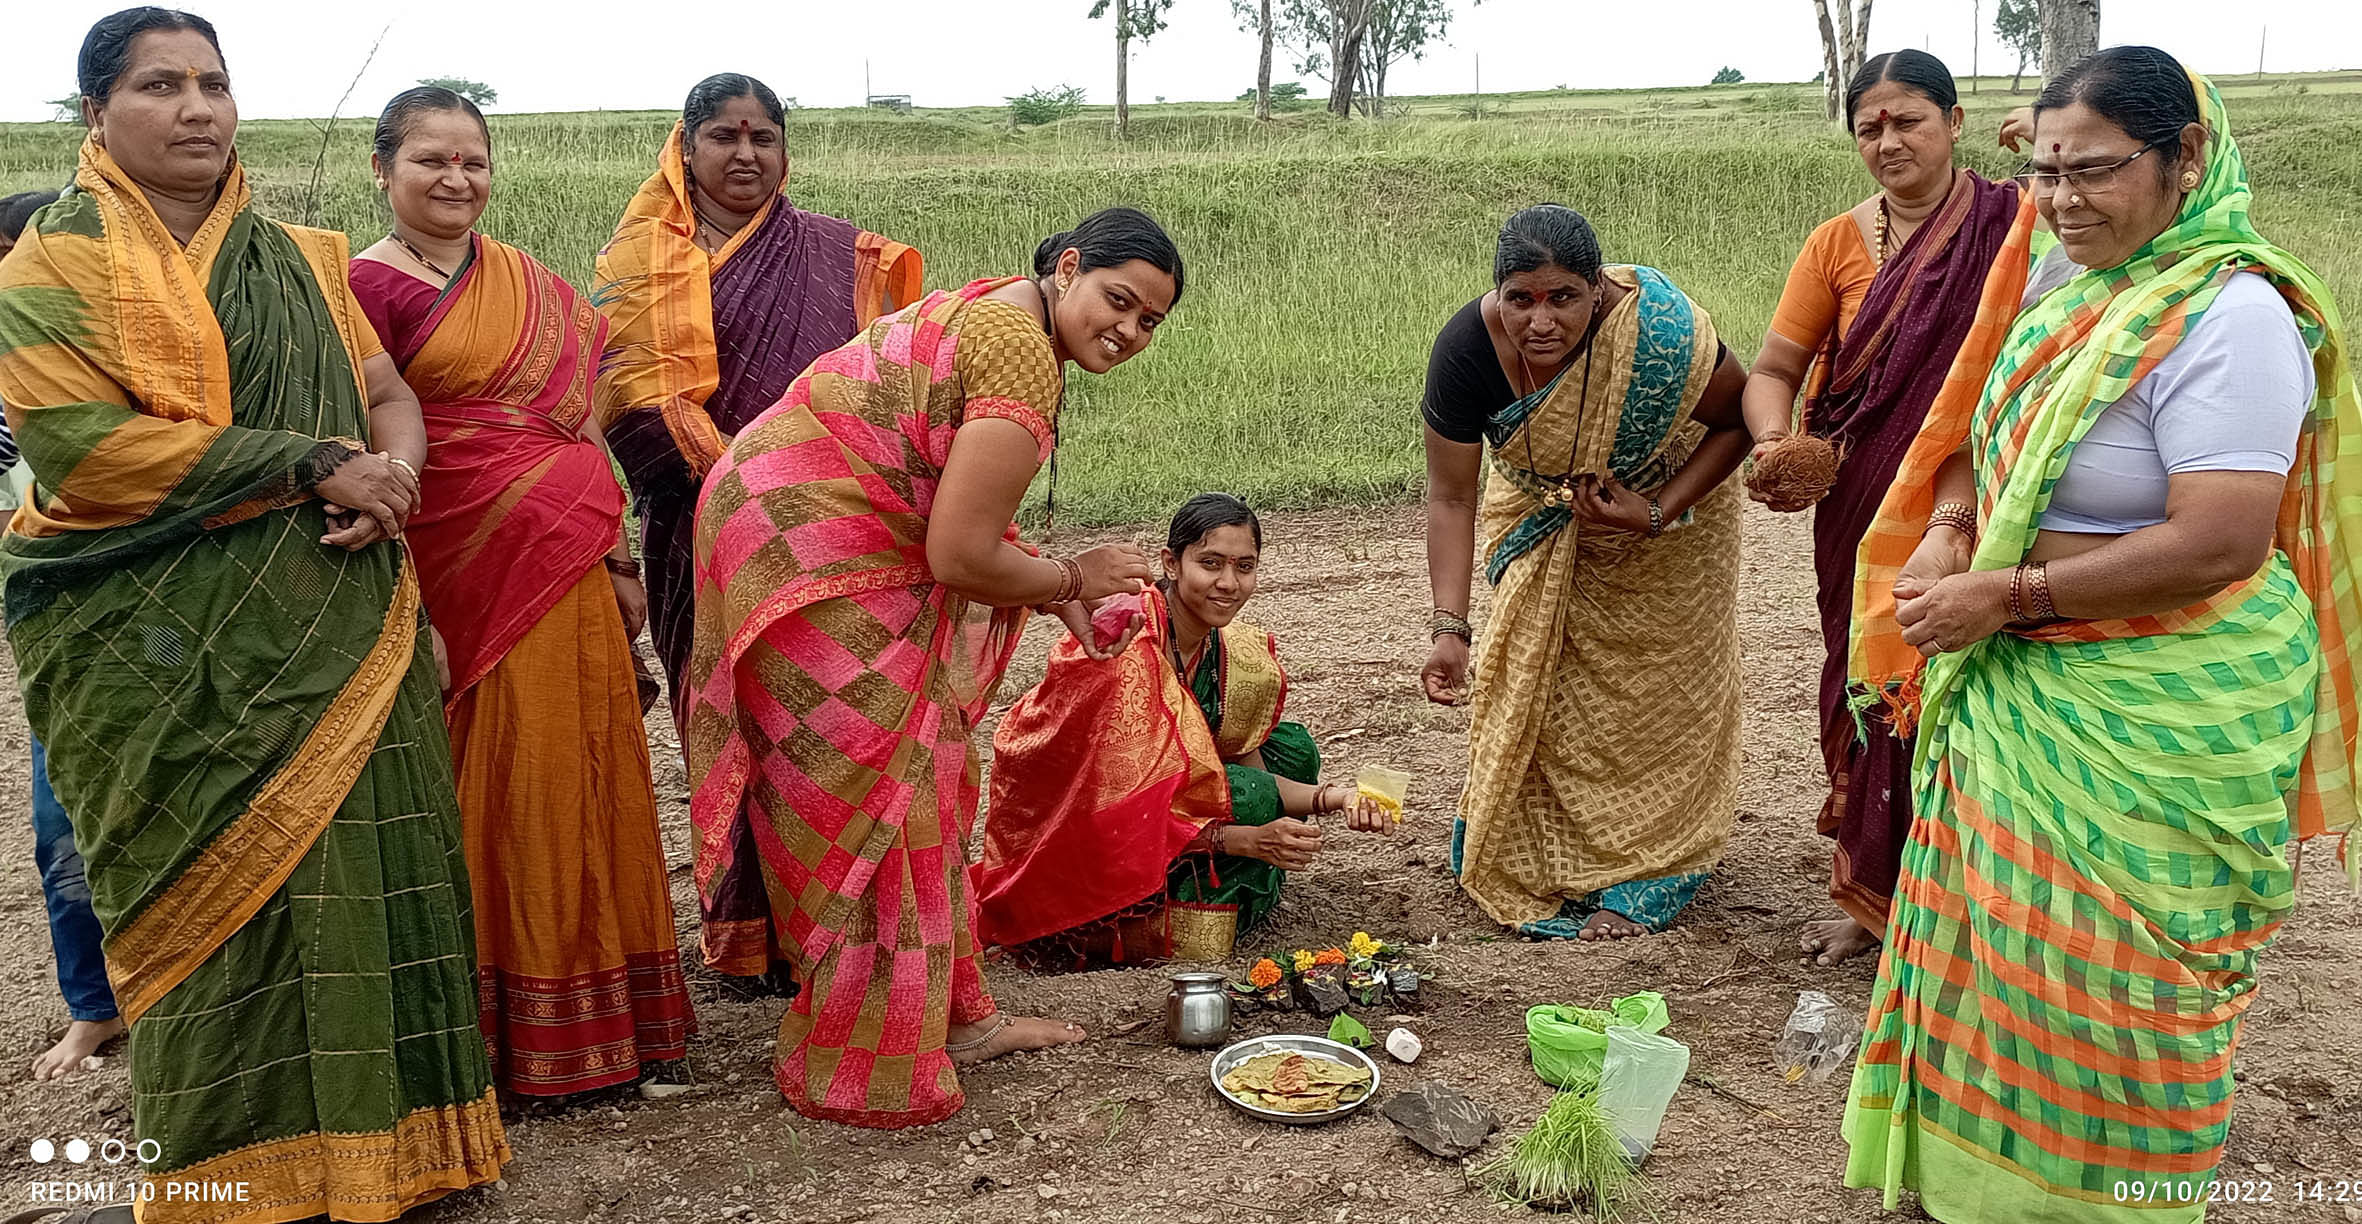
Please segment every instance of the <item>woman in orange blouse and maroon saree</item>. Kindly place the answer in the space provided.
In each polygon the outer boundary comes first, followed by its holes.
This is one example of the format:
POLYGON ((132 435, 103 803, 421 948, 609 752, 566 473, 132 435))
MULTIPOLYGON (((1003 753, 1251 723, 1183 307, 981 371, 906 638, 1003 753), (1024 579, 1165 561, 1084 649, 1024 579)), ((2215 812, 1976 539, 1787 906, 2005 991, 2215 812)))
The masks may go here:
MULTIPOLYGON (((786 194, 789 167, 783 106, 769 87, 749 76, 723 72, 699 82, 685 100, 681 122, 664 141, 656 170, 631 198, 608 246, 598 256, 592 300, 611 323, 595 398, 600 423, 631 491, 641 530, 651 638, 664 671, 675 724, 685 732, 692 621, 694 518, 701 483, 737 433, 776 402, 815 360, 920 295, 924 264, 919 252, 840 219, 797 208, 786 194)), ((788 958, 765 938, 772 921, 761 879, 743 873, 724 880, 701 911, 702 959, 717 972, 750 979, 772 973, 788 958)), ((737 829, 742 861, 752 861, 751 830, 737 829)))
POLYGON ((1783 513, 1813 506, 1814 560, 1825 655, 1819 690, 1821 744, 1831 788, 1817 827, 1835 841, 1831 893, 1844 913, 1806 926, 1801 948, 1825 967, 1875 947, 1883 930, 1911 825, 1909 772, 1913 745, 1872 710, 1856 718, 1846 683, 1857 549, 1965 336, 1987 278, 2019 207, 2018 193, 1953 165, 1962 117, 1950 71, 1930 54, 1907 50, 1873 57, 1850 83, 1846 110, 1861 157, 1882 191, 1816 228, 1796 260, 1745 392, 1744 411, 1758 444, 1748 486, 1755 499, 1783 513), (1834 481, 1800 491, 1768 476, 1803 445, 1835 459, 1834 481), (1801 438, 1790 440, 1799 389, 1805 393, 1801 438))
POLYGON ((373 164, 396 217, 392 234, 354 260, 352 278, 362 306, 422 401, 429 443, 420 510, 406 531, 448 667, 446 702, 478 931, 480 1012, 500 1087, 519 1095, 553 1097, 635 1080, 652 1064, 682 1058, 693 1021, 679 959, 629 644, 647 607, 622 532, 623 499, 589 410, 604 321, 582 296, 530 256, 472 232, 490 189, 489 132, 473 106, 446 90, 422 86, 395 97, 379 122, 373 164))

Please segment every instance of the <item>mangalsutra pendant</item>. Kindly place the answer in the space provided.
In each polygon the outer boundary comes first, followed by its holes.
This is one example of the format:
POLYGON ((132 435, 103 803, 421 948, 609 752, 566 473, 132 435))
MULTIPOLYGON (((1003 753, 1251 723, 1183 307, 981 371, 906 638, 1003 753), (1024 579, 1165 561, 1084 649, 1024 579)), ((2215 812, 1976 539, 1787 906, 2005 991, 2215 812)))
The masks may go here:
POLYGON ((1571 484, 1563 484, 1549 492, 1546 498, 1546 503, 1551 506, 1558 507, 1571 507, 1574 500, 1574 495, 1571 484))

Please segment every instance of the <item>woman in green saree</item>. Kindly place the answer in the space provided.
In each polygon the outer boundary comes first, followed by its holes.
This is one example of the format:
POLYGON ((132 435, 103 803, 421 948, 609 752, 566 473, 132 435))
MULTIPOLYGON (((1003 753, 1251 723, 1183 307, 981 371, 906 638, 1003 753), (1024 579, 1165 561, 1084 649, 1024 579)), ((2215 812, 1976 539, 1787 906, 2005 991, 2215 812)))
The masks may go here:
POLYGON ((237 110, 213 28, 199 17, 150 7, 110 15, 91 29, 78 65, 88 135, 72 192, 38 214, 0 274, 0 396, 39 485, 0 544, 8 632, 55 790, 73 815, 116 997, 129 1024, 133 1119, 150 1178, 176 1185, 243 1186, 239 1202, 207 1202, 161 1191, 139 1211, 147 1224, 262 1224, 315 1217, 383 1222, 450 1190, 492 1181, 508 1156, 477 1023, 469 901, 448 750, 416 581, 400 539, 427 451, 417 403, 380 349, 347 284, 345 239, 258 216, 232 150, 237 110))

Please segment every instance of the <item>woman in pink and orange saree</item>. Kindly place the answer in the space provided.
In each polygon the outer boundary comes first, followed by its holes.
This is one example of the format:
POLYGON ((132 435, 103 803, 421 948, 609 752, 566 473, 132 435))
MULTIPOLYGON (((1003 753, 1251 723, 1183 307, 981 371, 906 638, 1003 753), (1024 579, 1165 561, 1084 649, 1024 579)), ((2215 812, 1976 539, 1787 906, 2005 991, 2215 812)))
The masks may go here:
POLYGON ((1028 606, 1045 606, 1083 635, 1095 603, 1138 590, 1151 568, 1138 547, 1108 544, 1068 558, 1045 558, 1018 543, 1013 516, 1053 446, 1067 363, 1101 374, 1144 350, 1184 287, 1179 252, 1157 223, 1133 209, 1110 209, 1039 245, 1031 276, 981 280, 878 320, 800 375, 782 399, 738 432, 706 481, 697 514, 695 636, 686 709, 698 886, 708 905, 732 874, 761 881, 773 922, 768 938, 786 953, 798 990, 781 1024, 775 1076, 790 1105, 809 1117, 893 1129, 942 1121, 963 1106, 959 1064, 1082 1039, 1075 1026, 1002 1015, 984 987, 964 852, 979 793, 970 737, 1014 648, 1028 606))

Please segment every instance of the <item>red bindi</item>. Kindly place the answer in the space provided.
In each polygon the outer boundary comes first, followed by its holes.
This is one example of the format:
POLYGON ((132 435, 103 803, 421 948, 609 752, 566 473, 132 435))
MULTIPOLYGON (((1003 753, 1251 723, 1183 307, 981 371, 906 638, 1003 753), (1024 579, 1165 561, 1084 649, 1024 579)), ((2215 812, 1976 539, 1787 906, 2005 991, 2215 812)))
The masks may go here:
POLYGON ((741 136, 746 136, 751 134, 751 122, 741 118, 739 128, 741 136))
POLYGON ((1882 123, 1889 121, 1890 117, 1890 113, 1887 109, 1882 109, 1877 116, 1878 121, 1882 123))
POLYGON ((2061 152, 2062 144, 2054 142, 2053 149, 2054 154, 2061 152))

